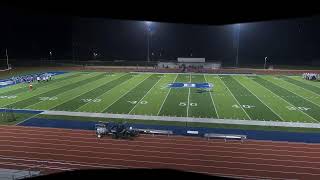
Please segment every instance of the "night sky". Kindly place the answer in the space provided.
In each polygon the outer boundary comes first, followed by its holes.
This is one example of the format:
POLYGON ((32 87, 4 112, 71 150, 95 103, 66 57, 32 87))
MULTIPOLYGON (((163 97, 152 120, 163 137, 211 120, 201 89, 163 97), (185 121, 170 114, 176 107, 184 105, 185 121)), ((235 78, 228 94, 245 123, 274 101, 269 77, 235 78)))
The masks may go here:
MULTIPOLYGON (((134 60, 139 61, 146 60, 147 52, 147 38, 146 23, 137 21, 114 20, 98 18, 60 17, 28 15, 20 14, 16 12, 10 12, 0 11, 1 24, 0 33, 0 58, 4 57, 4 49, 8 48, 10 58, 18 59, 49 59, 49 51, 53 52, 53 58, 61 61, 65 59, 86 60, 93 60, 93 52, 98 53, 97 59, 110 60, 134 60)), ((290 64, 295 65, 310 64, 316 61, 320 61, 320 16, 314 16, 309 18, 284 20, 241 24, 240 35, 239 64, 263 64, 266 55, 272 64, 290 64)), ((204 57, 209 61, 221 61, 226 65, 234 65, 236 53, 236 25, 215 26, 161 23, 151 23, 152 33, 149 51, 154 53, 151 60, 174 60, 179 57, 204 57)))

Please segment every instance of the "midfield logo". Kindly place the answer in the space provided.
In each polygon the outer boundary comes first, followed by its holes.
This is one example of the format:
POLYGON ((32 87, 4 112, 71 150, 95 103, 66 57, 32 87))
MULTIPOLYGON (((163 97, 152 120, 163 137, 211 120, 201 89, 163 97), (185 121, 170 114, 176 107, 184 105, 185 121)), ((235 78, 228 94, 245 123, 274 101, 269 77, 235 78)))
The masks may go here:
POLYGON ((207 88, 209 89, 213 88, 213 84, 209 83, 184 83, 179 82, 175 83, 169 83, 168 86, 170 88, 207 88))

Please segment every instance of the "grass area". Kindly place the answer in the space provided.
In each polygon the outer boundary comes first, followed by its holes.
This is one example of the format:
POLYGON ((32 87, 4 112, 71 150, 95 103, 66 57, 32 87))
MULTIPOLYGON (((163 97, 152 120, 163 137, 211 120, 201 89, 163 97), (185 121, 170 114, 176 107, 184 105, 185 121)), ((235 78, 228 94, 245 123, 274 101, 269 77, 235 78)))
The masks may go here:
MULTIPOLYGON (((29 91, 27 84, 18 84, 0 89, 0 108, 7 107, 21 109, 48 110, 53 110, 79 112, 91 112, 125 114, 152 115, 180 117, 192 117, 228 119, 238 119, 272 121, 301 122, 309 122, 318 123, 320 120, 320 85, 298 79, 300 77, 288 76, 273 76, 269 75, 259 76, 226 76, 194 74, 173 74, 129 73, 82 72, 72 72, 56 76, 52 81, 44 83, 34 83, 34 91, 29 91), (169 88, 168 84, 173 82, 188 83, 203 83, 208 82, 213 84, 214 88, 210 91, 199 92, 196 88, 183 87, 181 88, 169 88)), ((167 122, 155 121, 140 121, 144 123, 167 124, 167 122)), ((185 126, 185 123, 169 122, 172 124, 185 126)), ((252 126, 241 126, 247 128, 260 128, 252 126)), ((227 124, 226 127, 234 127, 227 124)), ((134 122, 139 122, 139 120, 134 120, 134 122)), ((221 125, 214 124, 215 127, 221 125)))

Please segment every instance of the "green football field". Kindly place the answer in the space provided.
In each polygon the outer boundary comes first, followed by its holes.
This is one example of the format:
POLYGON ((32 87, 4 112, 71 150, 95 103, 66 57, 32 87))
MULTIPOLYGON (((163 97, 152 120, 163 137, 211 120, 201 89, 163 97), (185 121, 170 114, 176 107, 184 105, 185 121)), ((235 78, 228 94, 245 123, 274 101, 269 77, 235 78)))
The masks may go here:
POLYGON ((320 82, 305 81, 301 77, 295 76, 271 76, 267 75, 261 76, 232 75, 174 74, 130 73, 81 72, 71 72, 56 76, 50 82, 33 83, 33 91, 29 91, 28 84, 21 84, 0 88, 0 108, 26 109, 83 112, 100 112, 104 113, 167 116, 212 118, 221 119, 237 119, 273 121, 304 122, 311 122, 315 123, 320 121, 320 82), (173 82, 192 83, 201 83, 208 82, 214 85, 211 91, 200 92, 194 88, 168 88, 168 84, 173 82))

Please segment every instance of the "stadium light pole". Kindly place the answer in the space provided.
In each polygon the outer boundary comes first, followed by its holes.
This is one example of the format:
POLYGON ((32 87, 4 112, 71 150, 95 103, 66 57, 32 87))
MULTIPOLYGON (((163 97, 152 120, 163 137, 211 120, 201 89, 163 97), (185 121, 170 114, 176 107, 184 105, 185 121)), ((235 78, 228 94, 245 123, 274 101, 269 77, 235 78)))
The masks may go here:
POLYGON ((238 67, 238 62, 239 52, 239 48, 240 34, 240 29, 241 25, 239 23, 237 26, 237 45, 236 60, 236 67, 238 67))
POLYGON ((7 49, 6 47, 6 56, 7 68, 10 69, 9 64, 9 62, 7 49))
POLYGON ((145 24, 146 24, 147 34, 147 60, 149 64, 150 60, 150 46, 149 48, 150 44, 150 36, 149 38, 150 34, 149 36, 150 32, 150 28, 151 22, 150 21, 146 21, 145 24))
POLYGON ((265 70, 266 68, 267 57, 265 57, 264 68, 265 70))

